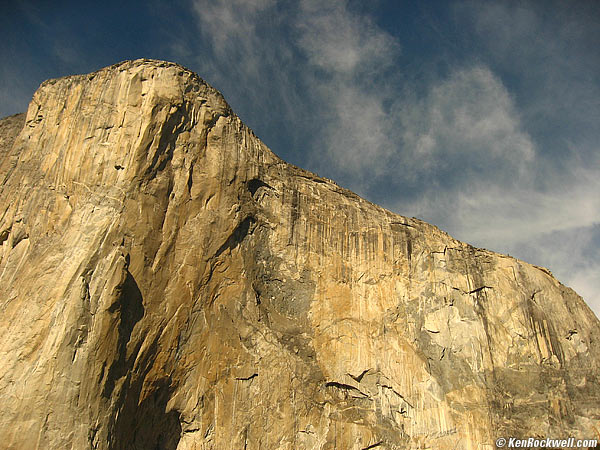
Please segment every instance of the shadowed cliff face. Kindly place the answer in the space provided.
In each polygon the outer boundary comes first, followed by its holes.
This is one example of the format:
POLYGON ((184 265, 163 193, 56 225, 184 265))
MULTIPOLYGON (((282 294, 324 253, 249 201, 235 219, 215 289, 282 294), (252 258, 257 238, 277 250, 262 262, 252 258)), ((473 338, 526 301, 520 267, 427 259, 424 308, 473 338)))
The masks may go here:
POLYGON ((390 213, 321 178, 279 160, 244 126, 219 94, 196 75, 175 64, 138 59, 88 74, 47 81, 36 92, 26 115, 0 121, 0 387, 0 441, 9 449, 318 449, 493 448, 497 436, 596 438, 600 422, 600 324, 583 300, 541 268, 456 241, 431 225, 390 213))

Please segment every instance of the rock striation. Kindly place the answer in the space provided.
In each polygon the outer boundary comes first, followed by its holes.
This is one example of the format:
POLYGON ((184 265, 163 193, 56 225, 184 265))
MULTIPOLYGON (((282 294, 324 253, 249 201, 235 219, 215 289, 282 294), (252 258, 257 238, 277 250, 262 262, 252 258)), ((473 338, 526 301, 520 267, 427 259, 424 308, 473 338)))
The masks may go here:
POLYGON ((542 268, 457 241, 430 224, 391 213, 324 179, 280 160, 237 118, 221 95, 193 73, 173 63, 139 60, 121 63, 90 74, 44 81, 25 114, 0 121, 0 446, 5 449, 158 449, 170 450, 249 449, 494 449, 496 437, 554 437, 597 438, 600 425, 600 323, 581 298, 542 268))

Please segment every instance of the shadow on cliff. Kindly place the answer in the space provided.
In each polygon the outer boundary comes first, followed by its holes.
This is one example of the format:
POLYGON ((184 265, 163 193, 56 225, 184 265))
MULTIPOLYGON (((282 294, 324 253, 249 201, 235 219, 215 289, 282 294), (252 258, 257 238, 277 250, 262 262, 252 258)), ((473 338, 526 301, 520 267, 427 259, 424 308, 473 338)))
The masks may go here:
POLYGON ((125 280, 120 288, 120 294, 117 299, 110 307, 108 311, 113 314, 118 314, 118 338, 117 351, 118 359, 113 362, 110 366, 107 378, 103 391, 103 396, 109 398, 112 394, 115 387, 115 382, 125 375, 131 368, 131 362, 127 358, 127 346, 131 338, 131 335, 136 323, 140 321, 144 315, 143 297, 138 285, 133 276, 128 271, 125 280))
POLYGON ((172 393, 169 379, 162 379, 153 383, 151 394, 138 404, 143 378, 139 378, 130 388, 115 425, 113 438, 111 443, 110 450, 176 450, 181 436, 180 416, 176 411, 166 412, 167 403, 172 393))
POLYGON ((181 431, 179 415, 176 411, 166 412, 167 403, 172 393, 170 378, 158 378, 149 384, 144 382, 154 363, 158 350, 158 335, 150 346, 142 350, 143 336, 134 342, 130 342, 135 325, 143 318, 145 312, 142 293, 134 277, 128 271, 118 299, 108 311, 118 314, 118 359, 110 366, 108 376, 103 391, 103 396, 108 399, 112 399, 112 419, 109 428, 109 450, 175 450, 180 439, 181 431), (127 345, 135 346, 128 357, 127 345))

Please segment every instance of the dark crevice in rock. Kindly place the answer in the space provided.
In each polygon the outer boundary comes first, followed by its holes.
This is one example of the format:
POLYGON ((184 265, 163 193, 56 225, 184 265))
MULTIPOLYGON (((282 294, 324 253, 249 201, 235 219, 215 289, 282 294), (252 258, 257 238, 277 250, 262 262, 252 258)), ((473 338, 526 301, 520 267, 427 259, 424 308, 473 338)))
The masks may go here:
POLYGON ((9 229, 6 229, 1 232, 0 233, 0 245, 1 245, 7 240, 11 230, 11 228, 7 228, 9 229))
POLYGON ((484 289, 493 289, 492 287, 483 285, 485 286, 482 286, 471 290, 466 293, 471 294, 479 292, 483 290, 484 289))
POLYGON ((110 365, 102 395, 114 405, 113 414, 108 425, 108 450, 176 450, 181 436, 181 425, 178 411, 167 411, 167 403, 174 392, 169 375, 155 379, 148 385, 148 375, 152 369, 158 352, 158 336, 154 337, 149 346, 143 346, 144 338, 140 337, 130 344, 134 327, 144 316, 143 296, 137 282, 127 268, 129 263, 126 256, 126 277, 122 284, 117 287, 117 300, 109 307, 108 311, 117 315, 118 339, 116 352, 118 359, 113 361, 110 365), (127 355, 128 344, 133 346, 127 355))
POLYGON ((254 285, 252 286, 255 296, 255 301, 257 306, 261 304, 261 293, 259 289, 254 285))
POLYGON ((192 194, 191 193, 191 192, 193 181, 193 169, 194 167, 192 163, 189 170, 187 183, 188 193, 192 194))
POLYGON ((306 174, 302 173, 296 173, 295 175, 304 179, 323 184, 327 184, 330 183, 335 185, 335 183, 330 180, 322 178, 315 174, 313 174, 307 171, 302 171, 307 173, 306 174))
POLYGON ((572 340, 573 336, 577 334, 577 330, 573 329, 572 329, 568 331, 566 338, 568 340, 572 340))
POLYGON ((229 115, 228 113, 224 114, 220 113, 217 113, 210 121, 207 125, 206 123, 207 136, 210 134, 220 118, 223 117, 228 117, 229 115))
POLYGON ((390 223, 392 229, 396 228, 395 226, 399 225, 402 226, 412 228, 416 228, 416 227, 408 223, 404 222, 401 222, 395 221, 390 223))
POLYGON ((365 369, 357 376, 355 376, 350 373, 348 373, 349 376, 357 382, 360 383, 365 375, 371 370, 369 369, 365 369))
POLYGON ((326 382, 324 387, 331 387, 342 390, 343 391, 355 393, 359 395, 363 398, 368 398, 368 395, 364 393, 358 389, 353 386, 342 383, 336 382, 326 382))
POLYGON ((290 211, 291 211, 290 228, 290 242, 292 241, 295 231, 296 223, 300 216, 300 193, 297 189, 292 192, 292 199, 290 211))
POLYGON ((408 405, 409 407, 414 408, 413 404, 407 400, 404 396, 395 390, 392 386, 384 384, 381 384, 381 387, 385 389, 388 389, 392 392, 408 405))
POLYGON ((256 222, 256 218, 252 216, 247 216, 233 231, 227 239, 219 248, 213 257, 217 257, 227 250, 231 250, 238 246, 244 239, 247 235, 252 233, 254 227, 253 227, 256 222))
POLYGON ((246 377, 236 377, 236 380, 241 381, 248 381, 252 380, 259 375, 257 374, 259 373, 254 373, 246 377))
POLYGON ((256 178, 249 180, 247 185, 250 192, 253 197, 254 197, 255 193, 262 187, 268 188, 269 189, 273 189, 270 185, 257 178, 256 178))
POLYGON ((535 295, 541 291, 536 291, 531 296, 527 304, 528 323, 536 344, 539 358, 544 362, 542 347, 541 349, 539 339, 545 340, 548 351, 557 358, 560 368, 564 367, 565 361, 564 352, 557 333, 553 325, 552 321, 548 319, 544 311, 534 300, 535 295))
POLYGON ((381 446, 383 443, 383 441, 380 441, 376 443, 363 448, 360 450, 367 450, 375 448, 381 446))
POLYGON ((202 135, 203 136, 202 143, 203 148, 206 149, 208 146, 208 137, 212 132, 218 121, 222 117, 227 118, 232 115, 232 111, 231 111, 228 106, 224 113, 220 112, 216 112, 209 122, 204 125, 204 129, 202 135))
MULTIPOLYGON (((12 234, 12 241, 8 241, 11 243, 11 248, 14 248, 22 241, 29 239, 29 234, 25 225, 24 227, 16 227, 14 230, 11 226, 8 230, 4 230, 0 236, 0 245, 12 234)), ((19 223, 23 220, 16 220, 15 223, 19 223)))

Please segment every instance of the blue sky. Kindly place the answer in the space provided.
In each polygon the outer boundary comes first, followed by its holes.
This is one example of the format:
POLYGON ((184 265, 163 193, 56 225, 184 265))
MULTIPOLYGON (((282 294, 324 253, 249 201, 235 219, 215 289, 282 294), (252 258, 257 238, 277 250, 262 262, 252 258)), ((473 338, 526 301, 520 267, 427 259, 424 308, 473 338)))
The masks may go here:
POLYGON ((123 60, 144 57, 175 61, 195 71, 222 92, 235 111, 273 151, 288 161, 332 179, 372 201, 403 215, 415 216, 435 224, 461 240, 548 267, 564 283, 574 288, 600 316, 600 1, 361 1, 193 0, 162 2, 150 0, 122 2, 16 1, 2 9, 0 49, 0 117, 23 111, 37 86, 47 78, 89 72, 123 60))

